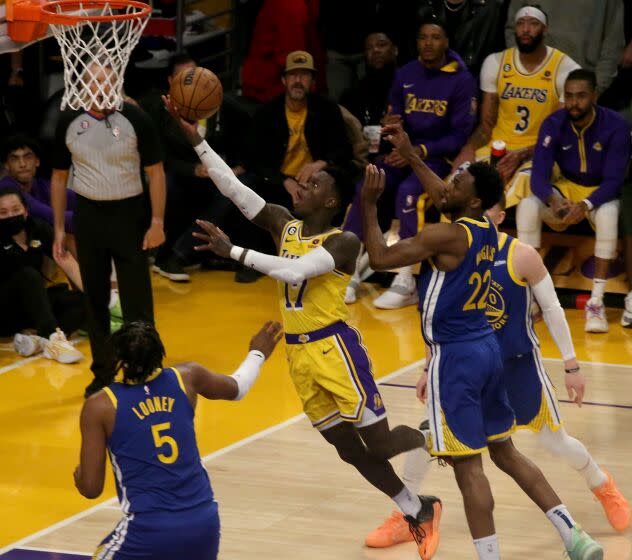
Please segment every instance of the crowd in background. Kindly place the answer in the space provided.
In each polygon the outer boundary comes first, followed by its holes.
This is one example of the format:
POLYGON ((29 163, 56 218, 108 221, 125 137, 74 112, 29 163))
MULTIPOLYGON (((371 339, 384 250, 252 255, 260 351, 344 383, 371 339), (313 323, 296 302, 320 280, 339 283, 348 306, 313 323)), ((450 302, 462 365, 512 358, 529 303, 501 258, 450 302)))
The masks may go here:
MULTIPOLYGON (((575 0, 571 2, 546 0, 531 5, 522 0, 345 0, 262 0, 243 55, 240 89, 228 93, 217 114, 198 123, 199 133, 225 160, 239 179, 269 201, 291 209, 297 193, 315 172, 332 165, 344 169, 349 189, 359 192, 361 171, 371 161, 386 170, 387 187, 380 205, 380 223, 385 233, 398 218, 400 238, 411 237, 427 222, 442 219, 428 202, 423 186, 396 151, 379 137, 382 124, 401 122, 426 164, 441 177, 450 177, 469 161, 488 158, 506 181, 508 207, 514 206, 518 238, 540 248, 542 223, 558 232, 586 221, 596 237, 594 283, 586 311, 586 331, 608 331, 603 300, 608 272, 622 236, 630 282, 632 276, 632 204, 629 197, 630 109, 632 98, 632 2, 628 0, 575 0)), ((25 356, 43 350, 48 357, 67 363, 82 359, 66 337, 78 329, 95 332, 94 306, 85 305, 93 296, 83 293, 87 264, 81 267, 82 242, 76 243, 77 205, 86 207, 85 192, 69 187, 64 226, 66 254, 54 251, 50 168, 72 170, 73 159, 45 157, 67 141, 58 132, 65 125, 52 97, 40 119, 33 119, 32 92, 19 55, 5 55, 7 73, 2 102, 3 129, 0 180, 0 336, 15 336, 16 351, 25 356), (72 285, 61 284, 45 268, 44 256, 55 260, 72 285)), ((127 116, 160 141, 152 150, 138 146, 145 171, 164 166, 166 190, 164 221, 165 242, 151 252, 152 270, 172 282, 190 282, 193 269, 234 269, 236 282, 255 282, 260 274, 234 262, 194 250, 197 217, 222 227, 236 244, 273 253, 273 242, 247 220, 214 188, 206 170, 160 99, 177 73, 197 64, 186 52, 171 55, 161 86, 135 91, 127 116)), ((98 320, 103 335, 106 328, 105 287, 115 327, 135 314, 129 305, 118 308, 116 269, 110 279, 110 256, 120 268, 116 251, 103 252, 108 264, 101 275, 98 320)), ((400 270, 388 290, 373 302, 377 308, 392 309, 418 302, 412 267, 400 270)), ((163 226, 154 206, 151 213, 148 178, 136 212, 146 218, 138 234, 163 226)), ((361 255, 346 300, 353 303, 371 270, 361 255)), ((340 219, 344 228, 362 236, 358 198, 340 219)), ((632 295, 627 294, 622 326, 632 326, 632 295)), ((141 315, 151 320, 151 295, 141 315)))

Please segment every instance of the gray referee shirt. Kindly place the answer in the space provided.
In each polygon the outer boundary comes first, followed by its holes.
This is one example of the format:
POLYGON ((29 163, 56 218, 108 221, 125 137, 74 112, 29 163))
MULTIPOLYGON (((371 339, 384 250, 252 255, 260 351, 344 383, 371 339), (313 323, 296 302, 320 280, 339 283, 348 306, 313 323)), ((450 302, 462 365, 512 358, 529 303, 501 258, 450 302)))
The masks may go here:
POLYGON ((52 168, 63 170, 72 169, 72 188, 79 195, 92 200, 100 201, 119 200, 140 195, 143 191, 142 168, 162 162, 163 158, 158 132, 146 113, 141 109, 126 102, 122 109, 101 118, 84 111, 71 111, 63 113, 57 127, 52 168))

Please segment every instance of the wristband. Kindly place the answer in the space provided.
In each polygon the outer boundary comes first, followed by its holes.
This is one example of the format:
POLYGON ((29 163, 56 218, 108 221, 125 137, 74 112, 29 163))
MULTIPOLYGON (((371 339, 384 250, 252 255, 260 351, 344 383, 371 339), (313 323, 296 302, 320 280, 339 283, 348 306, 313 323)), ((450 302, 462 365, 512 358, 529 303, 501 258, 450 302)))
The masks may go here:
POLYGON ((234 244, 231 248, 229 256, 234 260, 239 261, 244 252, 244 248, 240 247, 234 244))
POLYGON ((577 367, 568 369, 565 369, 565 373, 570 374, 576 373, 580 371, 580 367, 578 365, 577 367))

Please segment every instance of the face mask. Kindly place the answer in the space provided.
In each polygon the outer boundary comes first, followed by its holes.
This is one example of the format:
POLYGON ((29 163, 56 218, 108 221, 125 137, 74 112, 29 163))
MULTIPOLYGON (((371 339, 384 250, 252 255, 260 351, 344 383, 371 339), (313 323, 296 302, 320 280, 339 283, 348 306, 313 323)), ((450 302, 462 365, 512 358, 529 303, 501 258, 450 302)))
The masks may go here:
POLYGON ((21 232, 25 227, 26 216, 24 214, 20 214, 8 218, 0 219, 0 237, 11 237, 21 232))

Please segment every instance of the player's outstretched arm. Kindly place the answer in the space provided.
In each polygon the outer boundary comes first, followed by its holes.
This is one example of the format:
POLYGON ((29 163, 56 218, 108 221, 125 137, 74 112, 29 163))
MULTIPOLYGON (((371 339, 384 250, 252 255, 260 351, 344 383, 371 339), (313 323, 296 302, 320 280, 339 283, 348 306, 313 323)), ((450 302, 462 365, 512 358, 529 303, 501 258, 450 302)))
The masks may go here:
POLYGON ((241 400, 248 393, 260 374, 260 369, 264 362, 272 353, 283 333, 281 323, 269 321, 251 338, 248 355, 232 375, 225 375, 213 373, 197 363, 191 363, 181 364, 176 367, 181 374, 187 390, 194 397, 198 394, 208 399, 215 400, 241 400))
POLYGON ((369 257, 371 267, 375 270, 386 270, 414 264, 440 253, 462 257, 467 250, 468 244, 467 235, 464 229, 457 224, 433 224, 426 227, 414 237, 402 240, 390 246, 386 244, 377 220, 377 202, 384 189, 385 181, 384 170, 380 170, 370 163, 366 168, 364 182, 361 193, 363 231, 365 244, 369 257))
POLYGON ((434 204, 439 208, 442 195, 446 186, 444 181, 435 174, 423 161, 412 145, 408 135, 404 130, 401 124, 395 124, 391 125, 387 125, 382 129, 382 133, 386 140, 392 143, 402 157, 406 160, 421 183, 434 204))
POLYGON ((265 200, 239 180, 232 170, 199 134, 196 123, 188 122, 180 116, 169 96, 163 96, 163 101, 167 109, 178 124, 198 155, 202 164, 207 168, 209 176, 222 194, 231 200, 244 216, 260 227, 267 230, 278 240, 285 224, 293 218, 288 210, 279 205, 267 204, 265 200))
POLYGON ((566 373, 565 382, 569 394, 569 398, 581 406, 585 390, 585 380, 576 358, 575 351, 568 323, 556 293, 552 279, 536 249, 528 245, 518 241, 514 250, 513 273, 516 278, 526 281, 532 289, 535 298, 542 311, 543 319, 562 356, 566 373))
POLYGON ((85 498, 94 499, 101 495, 103 490, 105 475, 107 435, 106 430, 106 425, 108 414, 112 423, 115 412, 109 399, 105 393, 101 391, 85 400, 80 417, 81 442, 80 463, 74 471, 75 486, 85 498))
POLYGON ((346 272, 352 273, 354 264, 360 247, 360 242, 354 234, 346 233, 333 236, 326 241, 323 246, 313 249, 307 254, 297 259, 290 259, 263 253, 233 245, 227 235, 213 224, 199 219, 196 223, 203 229, 205 233, 194 233, 194 236, 203 241, 203 245, 196 246, 195 250, 211 250, 221 257, 233 259, 250 268, 289 284, 300 284, 306 279, 321 275, 332 271, 337 268, 346 272))

